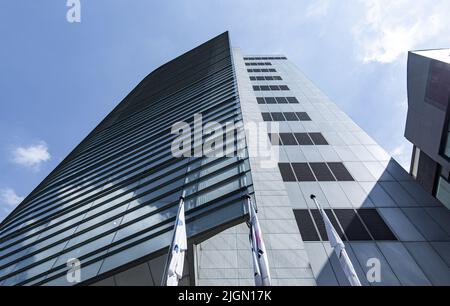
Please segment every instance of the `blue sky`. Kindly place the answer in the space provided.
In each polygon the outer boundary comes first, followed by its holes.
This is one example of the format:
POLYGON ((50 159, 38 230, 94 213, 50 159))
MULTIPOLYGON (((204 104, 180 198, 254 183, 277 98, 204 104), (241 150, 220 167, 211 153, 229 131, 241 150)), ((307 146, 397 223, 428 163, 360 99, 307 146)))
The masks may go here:
POLYGON ((81 23, 67 23, 66 18, 66 0, 1 0, 0 8, 0 220, 50 172, 142 78, 163 63, 224 31, 229 29, 233 46, 242 48, 244 54, 267 53, 285 54, 299 67, 334 101, 389 152, 405 166, 409 164, 411 148, 403 136, 407 106, 406 93, 406 58, 407 50, 448 47, 450 1, 414 0, 352 0, 235 1, 197 0, 184 1, 134 0, 81 0, 81 23))

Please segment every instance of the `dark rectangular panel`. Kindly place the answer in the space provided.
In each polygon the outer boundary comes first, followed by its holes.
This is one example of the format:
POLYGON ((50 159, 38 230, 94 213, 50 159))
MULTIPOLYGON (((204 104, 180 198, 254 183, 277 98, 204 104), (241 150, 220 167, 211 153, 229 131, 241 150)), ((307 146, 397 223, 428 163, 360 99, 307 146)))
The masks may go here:
POLYGON ((276 102, 275 98, 271 97, 266 97, 265 99, 267 104, 276 104, 276 102))
POLYGON ((327 241, 328 240, 326 231, 325 224, 319 210, 315 209, 312 209, 311 212, 312 215, 318 231, 323 241, 327 241))
POLYGON ((278 163, 278 165, 283 181, 287 182, 291 182, 296 181, 296 179, 293 172, 290 164, 288 163, 278 163))
POLYGON ((299 121, 299 120, 295 114, 296 113, 290 112, 285 112, 283 113, 287 121, 299 121))
POLYGON ((257 103, 260 104, 265 104, 265 102, 264 98, 260 97, 257 97, 257 103))
POLYGON ((320 239, 313 222, 310 214, 308 210, 294 210, 294 215, 303 241, 320 241, 320 239))
POLYGON ((285 97, 276 97, 276 100, 278 104, 287 104, 288 102, 285 97))
POLYGON ((300 146, 301 145, 313 145, 313 143, 311 139, 307 133, 294 133, 294 135, 296 138, 300 146))
POLYGON ((298 144, 295 139, 295 138, 292 133, 280 133, 280 135, 283 145, 290 145, 290 146, 294 145, 298 145, 298 144))
MULTIPOLYGON (((325 224, 321 214, 320 214, 319 210, 315 209, 311 211, 311 215, 312 214, 318 230, 320 234, 323 241, 329 241, 328 236, 326 232, 325 224)), ((339 225, 336 219, 331 210, 332 209, 326 209, 324 210, 328 218, 329 219, 340 238, 345 242, 346 238, 339 225)))
POLYGON ((280 76, 274 76, 274 78, 273 76, 274 80, 282 80, 282 77, 280 76))
POLYGON ((271 113, 273 120, 274 121, 285 121, 285 119, 282 113, 280 112, 275 112, 271 113))
POLYGON ((369 230, 375 240, 397 240, 395 236, 378 213, 376 209, 359 209, 357 212, 369 230))
POLYGON ((324 137, 321 133, 309 133, 309 134, 315 145, 328 145, 328 143, 324 137))
POLYGON ((272 81, 270 80, 274 80, 275 79, 271 76, 265 76, 265 80, 272 81))
POLYGON ((311 121, 311 119, 307 113, 305 112, 296 112, 296 114, 300 121, 311 121))
POLYGON ((270 90, 275 91, 281 90, 280 89, 280 87, 276 85, 271 85, 269 86, 270 90))
POLYGON ((270 133, 268 134, 272 145, 280 145, 282 144, 280 139, 280 135, 275 133, 270 133))
POLYGON ((285 90, 289 90, 289 87, 285 85, 281 85, 279 86, 281 91, 282 89, 284 91, 285 90))
POLYGON ((347 240, 347 239, 344 234, 339 225, 336 218, 331 209, 324 209, 324 210, 332 224, 339 236, 343 241, 347 240))
POLYGON ((263 76, 258 76, 257 75, 256 80, 260 81, 265 80, 263 76))
POLYGON ((260 91, 260 87, 258 86, 253 86, 253 90, 256 91, 260 91))
POLYGON ((372 240, 370 236, 358 217, 356 213, 353 209, 333 209, 346 235, 350 241, 359 241, 372 240))
POLYGON ((270 113, 261 113, 262 116, 264 121, 272 121, 272 119, 270 113))
POLYGON ((253 81, 257 80, 256 79, 256 77, 252 76, 250 76, 250 80, 253 81))
POLYGON ((335 179, 330 170, 326 164, 327 163, 310 163, 310 167, 311 167, 318 181, 335 181, 335 179))
POLYGON ((296 97, 287 97, 288 102, 292 104, 298 104, 299 102, 296 97))
POLYGON ((354 181, 353 177, 351 175, 343 164, 343 163, 336 162, 334 163, 328 163, 328 165, 331 170, 338 181, 354 181))
POLYGON ((312 172, 307 163, 292 163, 292 166, 297 177, 298 181, 316 181, 316 180, 312 172))

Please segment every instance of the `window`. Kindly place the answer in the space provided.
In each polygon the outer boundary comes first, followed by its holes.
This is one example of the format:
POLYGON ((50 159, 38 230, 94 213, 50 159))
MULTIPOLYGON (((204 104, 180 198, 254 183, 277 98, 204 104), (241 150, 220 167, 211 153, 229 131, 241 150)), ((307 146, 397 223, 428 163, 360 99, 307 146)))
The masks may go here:
POLYGON ((308 163, 292 163, 292 166, 293 168, 298 181, 302 182, 303 181, 316 181, 316 180, 309 166, 308 167, 308 163))
POLYGON ((291 146, 289 145, 298 145, 293 134, 289 133, 281 133, 280 135, 283 145, 291 146))
POLYGON ((359 209, 358 213, 364 223, 375 240, 396 240, 394 235, 389 228, 384 222, 383 220, 376 210, 377 209, 359 209))
POLYGON ((294 215, 303 240, 304 241, 320 241, 320 239, 317 232, 313 222, 310 214, 308 210, 294 210, 294 215))
MULTIPOLYGON (((378 213, 376 209, 324 209, 325 212, 336 231, 342 240, 355 241, 393 241, 397 240, 395 236, 378 213)), ((301 234, 304 241, 327 241, 329 240, 327 235, 324 222, 320 212, 316 209, 294 209, 294 215, 301 234)))
POLYGON ((288 102, 285 97, 277 97, 275 98, 277 103, 280 104, 287 104, 288 102))
MULTIPOLYGON (((289 112, 273 112, 275 113, 271 113, 274 121, 308 121, 310 120, 309 116, 305 113, 303 113, 299 117, 299 113, 289 112)), ((311 134, 315 134, 313 140, 317 145, 323 145, 328 144, 322 134, 318 133, 313 133, 311 134)), ((265 103, 268 104, 276 104, 276 99, 271 97, 267 97, 269 98, 265 98, 265 103)), ((313 137, 312 135, 311 138, 313 137)))
POLYGON ((364 226, 356 214, 355 210, 347 209, 334 209, 335 214, 345 233, 349 240, 358 241, 371 240, 371 238, 364 226))
POLYGON ((277 72, 276 69, 272 68, 270 68, 269 67, 268 72, 277 72))
POLYGON ((299 120, 295 114, 296 113, 290 112, 287 112, 283 113, 287 121, 299 121, 299 120))
POLYGON ((271 85, 269 86, 270 90, 275 91, 281 90, 280 89, 280 87, 276 85, 271 85))
POLYGON ((305 112, 296 112, 296 114, 300 121, 311 121, 311 119, 307 113, 305 112))
POLYGON ((288 102, 292 104, 298 104, 299 102, 296 97, 287 97, 288 102))
POLYGON ((310 163, 310 167, 311 167, 318 181, 335 181, 335 179, 333 175, 328 167, 326 163, 310 163))
POLYGON ((266 104, 276 104, 276 99, 272 97, 267 97, 265 98, 266 104))
POLYGON ((271 134, 269 133, 268 135, 272 145, 280 145, 281 143, 280 135, 278 134, 271 134))
MULTIPOLYGON (((289 104, 287 103, 293 104, 297 104, 299 103, 297 99, 292 97, 258 97, 257 100, 258 100, 258 104, 289 104), (265 103, 264 101, 265 98, 265 103)), ((298 112, 297 115, 301 117, 300 120, 308 121, 312 119, 305 113, 298 112)), ((260 91, 260 87, 258 86, 253 86, 254 90, 260 91)))
POLYGON ((260 104, 265 104, 265 102, 264 98, 258 97, 257 98, 257 103, 260 104))
MULTIPOLYGON (((298 181, 353 181, 353 179, 346 168, 342 163, 292 163, 292 167, 297 177, 298 181), (343 173, 348 173, 348 175, 339 175, 343 173), (335 170, 338 169, 338 171, 335 170)), ((283 143, 284 141, 283 137, 282 139, 283 143)))
POLYGON ((272 121, 272 117, 271 117, 270 113, 262 113, 263 121, 272 121))
MULTIPOLYGON (((309 133, 309 134, 315 145, 328 145, 328 143, 324 137, 321 133, 309 133)), ((308 115, 305 112, 306 116, 308 115)))
POLYGON ((257 76, 256 79, 257 80, 259 81, 264 80, 264 77, 262 76, 257 76))
POLYGON ((250 80, 253 81, 257 80, 256 79, 256 77, 252 76, 250 76, 250 80))
POLYGON ((339 181, 354 181, 353 177, 351 175, 346 168, 342 163, 334 162, 336 163, 328 163, 328 165, 336 178, 339 181))
POLYGON ((450 183, 441 175, 439 175, 437 183, 436 198, 442 202, 449 210, 450 208, 450 183))
POLYGON ((284 182, 295 182, 296 180, 295 176, 289 163, 279 163, 278 165, 282 178, 284 182))
POLYGON ((256 91, 270 91, 270 90, 274 91, 285 90, 289 90, 289 88, 285 85, 272 85, 268 86, 266 85, 256 86, 256 85, 252 88, 256 91))
MULTIPOLYGON (((321 145, 323 144, 318 144, 313 142, 311 139, 311 134, 313 134, 313 133, 307 134, 309 133, 293 133, 295 134, 289 133, 283 133, 287 135, 287 134, 291 135, 289 137, 295 138, 297 141, 299 145, 321 145)), ((293 114, 291 113, 283 113, 286 118, 288 118, 287 114, 293 114)), ((314 134, 318 134, 322 135, 319 133, 315 133, 314 134)), ((297 143, 294 144, 297 145, 297 143)), ((269 113, 264 113, 267 114, 269 113)))
MULTIPOLYGON (((321 214, 318 210, 314 209, 310 211, 310 212, 316 225, 321 237, 323 241, 327 241, 329 239, 328 238, 325 225, 321 214)), ((339 225, 331 209, 325 209, 324 211, 335 229, 337 233, 342 240, 346 240, 346 238, 339 225)))
POLYGON ((274 112, 272 113, 271 114, 274 122, 275 121, 286 121, 286 120, 281 112, 274 112))
POLYGON ((307 133, 294 133, 294 135, 296 138, 300 146, 301 145, 313 145, 313 143, 311 139, 307 133))

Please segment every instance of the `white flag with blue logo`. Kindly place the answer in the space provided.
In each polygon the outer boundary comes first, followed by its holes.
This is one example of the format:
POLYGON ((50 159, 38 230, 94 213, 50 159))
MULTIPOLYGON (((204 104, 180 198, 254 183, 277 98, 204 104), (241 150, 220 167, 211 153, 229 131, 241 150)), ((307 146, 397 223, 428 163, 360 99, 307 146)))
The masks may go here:
POLYGON ((184 199, 182 198, 180 201, 180 205, 176 222, 174 237, 171 247, 171 256, 167 271, 167 286, 178 286, 178 281, 182 278, 183 272, 184 260, 185 254, 187 250, 187 241, 185 221, 184 199))
POLYGON ((266 250, 262 235, 262 233, 256 211, 250 197, 248 200, 249 205, 250 229, 250 241, 252 250, 252 254, 254 270, 255 286, 271 286, 271 281, 269 269, 267 253, 266 250))
POLYGON ((362 286, 351 261, 345 249, 345 245, 336 231, 324 210, 320 206, 313 195, 311 197, 316 204, 319 210, 325 225, 327 235, 331 246, 334 250, 338 258, 344 273, 352 286, 362 286))

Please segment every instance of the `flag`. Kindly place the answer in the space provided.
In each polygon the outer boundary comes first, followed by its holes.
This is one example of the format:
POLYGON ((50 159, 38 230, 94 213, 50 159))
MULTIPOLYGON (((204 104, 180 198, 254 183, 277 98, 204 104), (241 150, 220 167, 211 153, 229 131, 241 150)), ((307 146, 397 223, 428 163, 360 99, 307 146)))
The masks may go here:
POLYGON ((184 200, 183 197, 180 200, 180 205, 176 221, 174 237, 171 246, 170 261, 168 265, 167 272, 167 279, 166 286, 177 286, 179 281, 182 277, 183 273, 184 260, 185 254, 187 250, 187 242, 185 222, 184 200))
POLYGON ((336 231, 333 226, 331 222, 323 209, 321 208, 316 200, 314 195, 311 195, 311 198, 315 203, 319 210, 324 222, 326 230, 327 235, 331 246, 334 250, 339 260, 341 266, 347 278, 352 286, 361 286, 361 284, 350 259, 345 249, 345 245, 336 231))
POLYGON ((258 218, 253 204, 250 197, 249 197, 248 201, 249 205, 249 210, 250 220, 249 224, 250 228, 250 233, 249 237, 251 246, 253 262, 255 283, 256 286, 271 286, 271 281, 268 263, 268 259, 265 246, 263 239, 261 230, 258 218))

